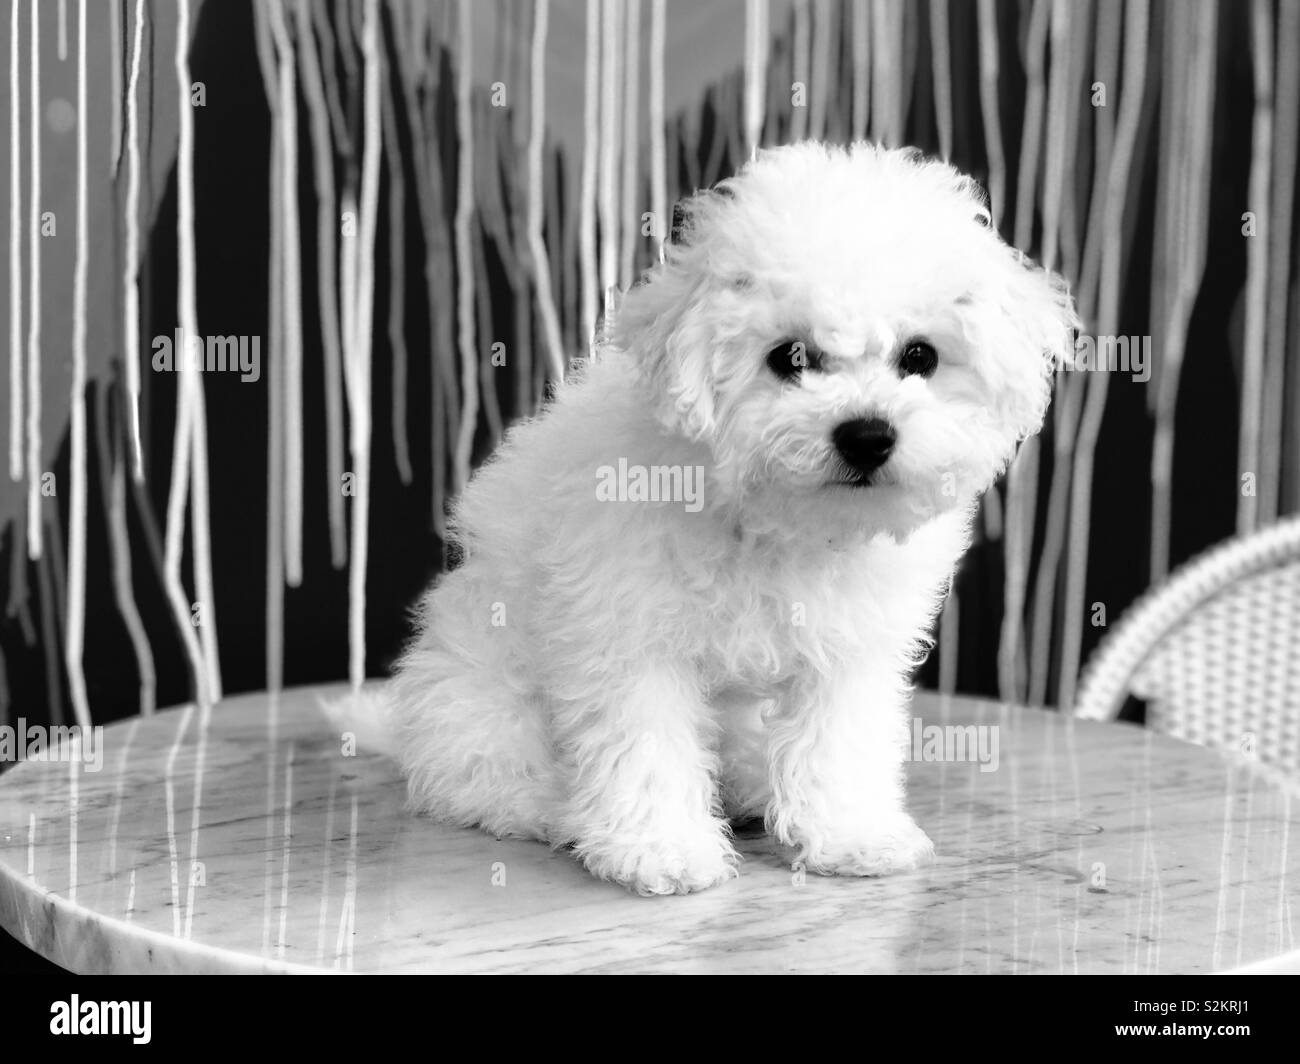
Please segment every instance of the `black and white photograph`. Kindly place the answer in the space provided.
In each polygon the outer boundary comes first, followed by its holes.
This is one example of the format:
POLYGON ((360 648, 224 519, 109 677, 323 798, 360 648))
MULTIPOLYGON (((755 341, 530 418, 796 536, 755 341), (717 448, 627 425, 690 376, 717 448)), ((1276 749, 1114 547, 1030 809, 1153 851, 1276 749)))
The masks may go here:
MULTIPOLYGON (((205 1006, 170 975, 1035 975, 1151 977, 1040 993, 1088 1020, 1080 1046, 1166 1039, 1238 1044, 1291 1031, 1276 980, 1188 980, 1192 976, 1300 974, 1300 0, 10 0, 0 3, 0 184, 8 186, 0 307, 0 971, 22 976, 32 1042, 155 1044, 205 1006)), ((256 1002, 260 984, 234 980, 213 993, 256 1002)), ((870 992, 878 1003, 912 996, 898 982, 870 992)), ((975 1002, 1005 996, 973 979, 975 1002)))

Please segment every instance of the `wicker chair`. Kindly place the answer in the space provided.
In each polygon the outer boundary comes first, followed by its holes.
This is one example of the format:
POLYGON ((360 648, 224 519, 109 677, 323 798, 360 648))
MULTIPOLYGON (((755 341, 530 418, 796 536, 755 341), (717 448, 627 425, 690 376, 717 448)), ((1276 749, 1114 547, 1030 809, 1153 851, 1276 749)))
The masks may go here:
POLYGON ((1295 778, 1300 777, 1300 518, 1293 518, 1242 538, 1229 540, 1187 563, 1133 606, 1092 656, 1082 676, 1073 712, 1079 719, 1114 719, 1129 693, 1147 701, 1147 726, 1181 739, 1249 754, 1295 778))

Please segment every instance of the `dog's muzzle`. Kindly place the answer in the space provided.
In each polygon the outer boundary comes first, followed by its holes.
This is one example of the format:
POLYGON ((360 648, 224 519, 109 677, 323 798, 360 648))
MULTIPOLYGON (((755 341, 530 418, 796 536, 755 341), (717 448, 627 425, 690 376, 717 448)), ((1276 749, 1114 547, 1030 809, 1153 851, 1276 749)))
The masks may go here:
POLYGON ((842 423, 832 431, 832 442, 842 462, 859 478, 857 482, 867 484, 870 476, 888 460, 896 443, 896 434, 890 423, 879 417, 853 419, 842 423))

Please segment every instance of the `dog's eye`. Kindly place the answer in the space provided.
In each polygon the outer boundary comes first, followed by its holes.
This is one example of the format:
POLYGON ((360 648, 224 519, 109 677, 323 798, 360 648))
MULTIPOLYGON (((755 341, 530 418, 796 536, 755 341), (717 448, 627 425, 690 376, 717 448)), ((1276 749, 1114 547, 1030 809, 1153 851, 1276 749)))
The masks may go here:
POLYGON ((769 352, 766 361, 768 366, 775 375, 784 380, 797 380, 805 369, 818 370, 822 368, 822 355, 805 342, 796 340, 783 342, 769 352))
POLYGON ((906 376, 915 375, 928 378, 936 371, 938 363, 938 356, 933 346, 926 341, 910 341, 906 346, 899 361, 899 369, 902 375, 906 376))

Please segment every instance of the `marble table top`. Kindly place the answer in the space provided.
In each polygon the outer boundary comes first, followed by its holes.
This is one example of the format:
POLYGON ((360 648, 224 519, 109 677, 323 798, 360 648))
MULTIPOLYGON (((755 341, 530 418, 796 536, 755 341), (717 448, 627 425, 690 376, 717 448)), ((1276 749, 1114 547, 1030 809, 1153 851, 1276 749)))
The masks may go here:
POLYGON ((1291 840, 1292 792, 1252 764, 1124 724, 1073 722, 1056 714, 968 699, 917 695, 917 757, 909 766, 909 807, 936 843, 937 859, 917 872, 878 879, 824 878, 791 870, 790 855, 758 832, 742 835, 742 877, 699 895, 646 899, 589 877, 571 858, 542 846, 445 827, 403 811, 404 788, 393 766, 379 756, 346 753, 318 707, 336 688, 230 698, 206 711, 185 707, 107 727, 97 772, 92 759, 22 762, 0 777, 0 926, 47 958, 76 972, 693 972, 1148 973, 1287 967, 1297 956, 1293 911, 1300 903, 1300 833, 1291 840), (928 728, 974 724, 997 738, 997 759, 933 760, 928 728))

